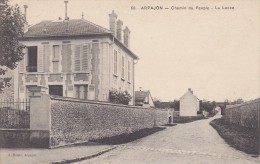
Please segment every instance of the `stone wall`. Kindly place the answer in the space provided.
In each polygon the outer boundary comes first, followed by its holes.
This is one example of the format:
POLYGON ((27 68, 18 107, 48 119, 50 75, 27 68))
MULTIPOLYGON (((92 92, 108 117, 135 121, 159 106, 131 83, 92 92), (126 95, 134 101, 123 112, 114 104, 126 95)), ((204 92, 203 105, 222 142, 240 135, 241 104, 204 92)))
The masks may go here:
POLYGON ((260 98, 255 100, 249 101, 239 105, 228 106, 225 110, 223 117, 224 120, 229 122, 234 123, 241 126, 248 127, 256 129, 259 128, 260 116, 260 98))
POLYGON ((168 115, 167 111, 163 111, 155 109, 145 109, 132 106, 117 105, 101 102, 84 101, 70 98, 56 97, 51 96, 51 119, 50 142, 50 147, 54 147, 59 146, 76 143, 84 142, 88 141, 92 139, 100 139, 100 138, 113 136, 125 133, 130 133, 142 129, 146 128, 150 128, 161 125, 166 124, 168 120, 168 115))

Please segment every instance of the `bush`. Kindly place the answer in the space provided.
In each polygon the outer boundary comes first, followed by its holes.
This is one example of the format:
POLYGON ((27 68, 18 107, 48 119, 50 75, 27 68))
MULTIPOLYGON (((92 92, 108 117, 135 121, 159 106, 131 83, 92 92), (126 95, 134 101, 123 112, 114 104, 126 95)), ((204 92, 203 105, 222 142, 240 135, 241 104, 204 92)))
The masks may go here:
POLYGON ((109 101, 112 103, 119 104, 128 105, 130 101, 132 98, 132 97, 127 91, 121 92, 116 91, 118 90, 112 90, 114 91, 109 91, 109 101))

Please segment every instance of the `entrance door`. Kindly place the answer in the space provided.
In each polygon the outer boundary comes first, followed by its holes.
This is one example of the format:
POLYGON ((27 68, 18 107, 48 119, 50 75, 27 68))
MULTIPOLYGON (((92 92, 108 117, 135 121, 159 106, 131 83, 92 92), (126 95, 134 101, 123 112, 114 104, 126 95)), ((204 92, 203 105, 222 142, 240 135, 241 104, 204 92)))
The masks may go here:
POLYGON ((75 85, 75 94, 76 96, 75 97, 79 99, 87 99, 87 87, 88 89, 87 85, 75 85))
POLYGON ((61 85, 49 85, 49 93, 50 95, 54 95, 63 96, 63 86, 61 85))

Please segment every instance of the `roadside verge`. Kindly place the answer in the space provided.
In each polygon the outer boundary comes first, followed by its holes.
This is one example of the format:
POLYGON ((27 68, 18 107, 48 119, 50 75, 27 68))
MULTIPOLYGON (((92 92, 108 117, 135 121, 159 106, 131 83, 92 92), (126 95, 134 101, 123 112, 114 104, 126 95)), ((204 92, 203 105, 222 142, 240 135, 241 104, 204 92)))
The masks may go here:
POLYGON ((216 119, 210 122, 210 124, 229 145, 234 148, 244 152, 248 154, 252 154, 253 156, 257 155, 255 156, 259 155, 259 135, 256 130, 244 127, 230 123, 225 122, 224 120, 220 118, 221 119, 216 119))

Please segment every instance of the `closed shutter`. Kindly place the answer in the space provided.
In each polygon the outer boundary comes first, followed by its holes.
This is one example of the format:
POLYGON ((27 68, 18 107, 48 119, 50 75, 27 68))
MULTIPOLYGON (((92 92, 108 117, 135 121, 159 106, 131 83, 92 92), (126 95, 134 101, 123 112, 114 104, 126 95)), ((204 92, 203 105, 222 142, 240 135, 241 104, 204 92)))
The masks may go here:
POLYGON ((22 73, 26 72, 26 64, 27 62, 26 61, 28 53, 27 52, 27 48, 25 48, 24 50, 23 48, 24 57, 23 58, 19 63, 19 72, 22 73))
POLYGON ((39 46, 38 49, 38 67, 37 65, 38 69, 37 67, 38 72, 43 72, 44 70, 44 63, 43 65, 44 59, 43 46, 39 46))
POLYGON ((93 84, 89 85, 89 93, 88 96, 89 94, 88 99, 91 100, 95 100, 95 86, 96 85, 93 84))
POLYGON ((74 65, 75 69, 74 67, 75 71, 80 71, 81 69, 81 62, 80 55, 81 57, 80 53, 81 53, 80 49, 80 45, 76 45, 75 48, 75 52, 74 65))
POLYGON ((88 66, 88 60, 89 50, 89 46, 87 45, 83 45, 82 49, 83 47, 82 60, 82 70, 88 70, 89 69, 88 66))
POLYGON ((44 72, 50 72, 49 66, 50 64, 50 58, 49 60, 50 56, 50 45, 44 45, 44 72))

